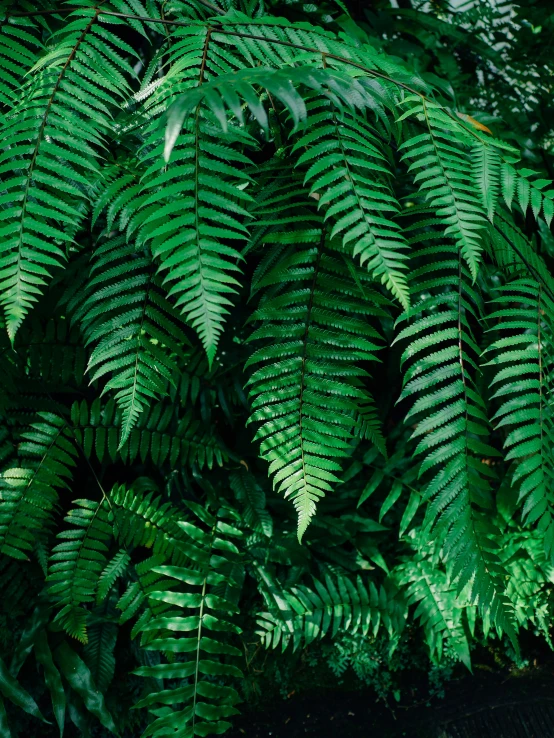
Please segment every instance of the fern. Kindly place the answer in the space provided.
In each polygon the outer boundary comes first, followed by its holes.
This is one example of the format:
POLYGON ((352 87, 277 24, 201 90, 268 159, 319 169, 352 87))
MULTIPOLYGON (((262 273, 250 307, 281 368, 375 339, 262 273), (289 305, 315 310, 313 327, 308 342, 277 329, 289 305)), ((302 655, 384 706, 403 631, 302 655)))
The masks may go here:
POLYGON ((89 344, 96 344, 87 363, 92 382, 111 374, 104 388, 104 392, 115 390, 115 397, 122 411, 120 446, 127 440, 141 413, 152 400, 167 395, 167 387, 177 372, 177 360, 183 358, 183 349, 188 343, 174 309, 159 286, 150 259, 144 253, 136 252, 132 245, 126 245, 121 237, 96 247, 84 299, 78 310, 76 316, 89 344))
POLYGON ((112 534, 112 527, 109 522, 109 509, 107 501, 103 499, 96 503, 89 500, 76 500, 65 520, 71 528, 61 532, 58 537, 63 541, 53 549, 48 579, 50 583, 49 592, 61 609, 56 616, 56 621, 73 637, 87 644, 86 611, 81 605, 94 602, 99 578, 107 559, 108 547, 112 534))
POLYGON ((407 563, 400 565, 397 571, 398 585, 405 589, 405 595, 409 605, 416 605, 413 617, 419 619, 425 633, 425 638, 431 657, 440 663, 444 654, 463 662, 470 670, 471 666, 470 649, 468 639, 468 617, 465 609, 458 605, 456 588, 448 581, 448 577, 428 557, 419 553, 407 563))
POLYGON ((151 410, 143 413, 124 444, 120 446, 121 426, 121 417, 114 402, 109 400, 104 406, 98 398, 90 406, 84 401, 73 405, 71 409, 74 436, 87 458, 96 457, 99 461, 120 459, 129 465, 139 459, 143 462, 150 458, 155 465, 175 467, 178 463, 211 468, 216 464, 221 466, 228 457, 228 453, 220 440, 190 413, 181 414, 171 405, 156 404, 151 410))
POLYGON ((372 583, 366 586, 359 576, 352 582, 347 576, 339 575, 335 578, 327 575, 322 582, 314 578, 313 588, 300 585, 282 593, 283 603, 280 616, 269 612, 258 614, 258 634, 265 646, 275 648, 281 645, 283 651, 291 641, 295 650, 302 643, 308 644, 329 634, 333 637, 340 631, 355 634, 359 632, 366 636, 371 633, 374 638, 381 626, 390 632, 401 633, 404 624, 405 612, 400 601, 395 601, 394 596, 383 587, 379 589, 372 583))
POLYGON ((12 340, 24 317, 36 302, 51 276, 53 268, 60 268, 67 258, 66 250, 72 242, 86 212, 88 176, 98 174, 100 149, 111 126, 111 119, 128 87, 128 79, 133 76, 130 66, 116 51, 121 42, 108 30, 99 26, 99 9, 89 8, 73 11, 63 30, 52 33, 51 50, 39 59, 27 73, 28 78, 18 92, 18 102, 5 117, 2 135, 4 170, 13 174, 2 184, 9 197, 4 199, 4 223, 0 231, 3 241, 0 263, 0 287, 8 332, 12 340))
POLYGON ((50 413, 40 413, 38 421, 33 423, 30 429, 24 433, 19 449, 22 459, 20 466, 10 466, 2 472, 0 479, 2 494, 0 502, 0 549, 3 553, 18 559, 27 559, 37 537, 47 532, 53 510, 58 500, 58 489, 66 488, 71 477, 71 469, 75 464, 76 450, 69 437, 64 420, 50 413))
POLYGON ((0 637, 10 668, 0 661, 0 713, 1 733, 21 707, 34 720, 45 719, 84 735, 100 730, 134 734, 147 716, 130 717, 133 702, 150 713, 145 737, 225 733, 238 704, 237 680, 246 694, 288 662, 278 650, 308 650, 321 639, 334 640, 336 674, 372 653, 400 662, 425 642, 433 670, 457 660, 469 665, 472 645, 508 637, 517 656, 516 630, 539 631, 550 644, 554 550, 551 395, 554 288, 550 226, 554 211, 548 143, 551 63, 541 44, 519 49, 545 27, 539 6, 513 13, 491 3, 452 10, 432 3, 390 14, 384 7, 363 21, 356 3, 243 0, 166 2, 135 0, 67 4, 2 2, 0 45, 0 241, 0 587, 5 595, 0 624, 22 638, 0 637), (22 667, 33 653, 38 671, 22 667), (244 655, 247 676, 236 667, 244 655))
POLYGON ((348 245, 375 278, 382 281, 404 307, 408 307, 409 296, 406 278, 406 244, 399 227, 392 218, 399 208, 390 190, 389 180, 390 176, 389 164, 381 143, 379 133, 374 131, 368 121, 360 115, 344 113, 339 117, 329 101, 317 99, 309 102, 307 125, 310 131, 295 143, 293 150, 299 153, 298 165, 307 167, 305 181, 317 195, 318 205, 334 223, 331 235, 342 234, 344 247, 348 245))
MULTIPOLYGON (((302 537, 315 511, 316 503, 338 480, 341 459, 348 457, 358 406, 368 395, 361 381, 368 373, 357 365, 361 360, 373 361, 379 335, 366 318, 384 310, 368 301, 369 286, 364 292, 363 284, 368 276, 358 269, 357 277, 360 287, 350 279, 348 256, 327 241, 324 224, 310 209, 299 182, 292 190, 289 173, 285 167, 279 174, 278 184, 265 197, 257 218, 267 229, 260 240, 275 245, 276 260, 256 284, 256 288, 268 287, 272 289, 251 318, 263 323, 248 340, 264 340, 264 347, 255 350, 245 366, 261 365, 249 379, 253 411, 249 422, 261 423, 255 438, 261 440, 261 455, 270 462, 269 471, 274 477, 274 486, 293 501, 298 514, 298 537, 302 537), (285 195, 289 211, 282 211, 275 217, 275 203, 282 201, 285 195)), ((372 290, 374 301, 383 303, 372 290)))
POLYGON ((211 593, 211 588, 225 578, 216 570, 225 561, 232 560, 239 551, 227 537, 241 535, 237 529, 222 518, 216 517, 202 508, 201 521, 209 527, 207 531, 192 522, 180 523, 184 530, 195 540, 202 555, 197 560, 197 569, 170 566, 156 567, 154 571, 179 583, 186 590, 169 592, 163 589, 149 593, 150 599, 172 605, 171 611, 150 621, 146 627, 157 632, 157 637, 148 643, 146 648, 168 654, 191 654, 183 660, 141 667, 134 672, 140 676, 171 680, 191 678, 188 685, 150 693, 135 706, 150 708, 155 718, 145 733, 161 736, 173 735, 178 730, 190 735, 205 735, 224 732, 231 725, 225 719, 237 713, 234 704, 239 701, 238 693, 230 686, 214 683, 209 677, 241 677, 242 673, 234 664, 224 662, 223 658, 240 656, 240 650, 224 640, 226 633, 239 633, 240 629, 230 619, 238 609, 230 601, 211 593), (190 637, 177 634, 190 632, 190 637))
MULTIPOLYGON (((426 132, 411 136, 398 147, 404 151, 403 160, 413 159, 409 171, 418 171, 413 181, 420 184, 420 191, 425 197, 428 204, 445 225, 445 235, 452 235, 469 267, 473 280, 477 276, 482 250, 482 231, 485 226, 483 207, 476 196, 468 160, 467 149, 471 142, 470 135, 453 124, 451 119, 438 104, 411 96, 405 99, 405 103, 410 105, 409 110, 402 115, 400 120, 413 117, 422 122, 426 132)), ((483 195, 488 204, 492 194, 488 190, 483 195)))
MULTIPOLYGON (((412 437, 418 441, 415 453, 425 455, 420 467, 420 475, 433 472, 424 492, 429 502, 425 521, 441 540, 449 571, 460 591, 471 581, 472 598, 505 631, 513 635, 510 609, 503 593, 501 570, 491 539, 494 533, 486 516, 491 507, 489 475, 480 458, 497 456, 497 451, 480 439, 488 433, 486 408, 473 379, 478 351, 471 324, 476 318, 480 303, 479 295, 468 285, 469 277, 461 261, 462 247, 455 248, 447 244, 436 244, 431 240, 431 245, 419 252, 434 256, 433 270, 427 264, 412 274, 422 297, 401 320, 411 317, 410 324, 398 333, 397 340, 409 340, 402 357, 402 363, 410 363, 404 375, 404 387, 401 397, 416 397, 405 419, 418 418, 412 437), (439 263, 441 277, 434 273, 439 263)), ((415 243, 429 239, 430 234, 421 229, 411 240, 415 243)))
POLYGON ((537 283, 528 279, 519 279, 507 284, 494 301, 496 309, 490 316, 490 321, 499 321, 495 328, 501 336, 487 347, 486 353, 493 352, 495 356, 484 365, 496 367, 491 386, 495 390, 493 398, 497 398, 501 404, 493 419, 497 428, 508 431, 504 441, 505 459, 514 463, 512 482, 518 486, 520 498, 524 503, 522 511, 526 523, 536 523, 542 532, 546 554, 550 561, 554 561, 554 531, 553 508, 550 490, 553 473, 550 446, 553 437, 551 400, 552 350, 550 344, 552 330, 547 317, 552 314, 552 302, 537 283))

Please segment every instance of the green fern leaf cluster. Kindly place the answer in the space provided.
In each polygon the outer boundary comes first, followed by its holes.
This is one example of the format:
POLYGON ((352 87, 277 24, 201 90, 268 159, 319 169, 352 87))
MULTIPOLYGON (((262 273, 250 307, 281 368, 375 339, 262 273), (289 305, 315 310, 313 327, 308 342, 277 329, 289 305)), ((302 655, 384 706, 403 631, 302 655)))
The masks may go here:
POLYGON ((349 456, 358 407, 368 396, 361 380, 368 374, 360 365, 360 361, 374 361, 380 336, 367 318, 384 310, 367 300, 369 287, 364 291, 367 274, 353 265, 347 254, 327 239, 325 226, 313 211, 300 183, 291 188, 290 171, 284 168, 263 198, 258 216, 265 230, 259 240, 272 246, 272 253, 260 266, 256 289, 269 288, 252 319, 263 323, 248 339, 265 343, 248 358, 246 366, 256 368, 249 380, 253 412, 249 420, 260 424, 255 438, 261 440, 261 455, 268 460, 275 486, 293 501, 298 513, 298 537, 302 537, 315 511, 316 502, 339 480, 340 460, 349 456), (287 200, 288 212, 281 209, 284 196, 287 200), (352 283, 351 273, 356 274, 357 282, 352 283), (279 203, 279 217, 274 216, 279 203))
POLYGON ((296 142, 293 148, 299 154, 298 165, 306 167, 305 183, 308 183, 327 219, 332 218, 331 237, 340 233, 344 243, 377 280, 381 280, 404 307, 408 306, 409 296, 406 278, 406 256, 407 246, 400 228, 392 219, 399 209, 390 188, 390 164, 374 125, 359 114, 343 113, 340 117, 329 101, 316 98, 308 104, 307 133, 296 142))
POLYGON ((189 684, 150 693, 135 706, 146 707, 156 716, 146 734, 169 736, 178 731, 185 735, 205 735, 224 732, 230 725, 226 719, 237 713, 235 706, 240 697, 234 688, 216 683, 213 678, 231 677, 240 678, 243 672, 229 660, 241 656, 240 650, 227 642, 226 635, 241 632, 232 619, 238 609, 231 601, 212 593, 212 589, 226 579, 219 571, 224 562, 232 562, 239 551, 229 537, 240 537, 240 531, 232 524, 225 521, 225 511, 220 518, 201 508, 201 520, 207 529, 191 522, 181 522, 180 526, 195 542, 198 552, 193 569, 174 566, 155 567, 154 572, 173 580, 183 589, 170 591, 164 588, 149 594, 150 600, 170 604, 171 610, 151 620, 145 628, 157 634, 145 647, 168 655, 184 655, 180 659, 142 667, 134 672, 140 676, 172 680, 189 680, 189 684))
POLYGON ((359 576, 354 581, 343 575, 334 576, 326 575, 323 582, 314 578, 312 588, 302 584, 282 593, 281 611, 260 613, 257 620, 258 634, 266 647, 276 648, 280 645, 283 650, 292 642, 294 650, 302 644, 306 644, 330 634, 332 638, 339 632, 370 634, 375 636, 381 627, 392 633, 401 633, 404 624, 405 610, 400 601, 395 602, 394 595, 383 587, 379 589, 371 582, 367 586, 359 576))
POLYGON ((21 457, 20 466, 9 466, 2 473, 0 479, 1 496, 0 501, 0 552, 18 559, 27 559, 34 546, 35 540, 47 534, 53 511, 58 501, 58 490, 67 488, 71 475, 71 468, 75 466, 77 452, 69 437, 65 422, 55 414, 41 413, 38 420, 24 433, 18 450, 21 457))
MULTIPOLYGON (((481 233, 485 226, 484 210, 477 196, 472 176, 467 149, 471 142, 469 134, 453 124, 451 116, 438 104, 413 96, 405 99, 405 104, 411 107, 401 116, 401 120, 413 118, 421 122, 425 130, 409 137, 399 148, 404 151, 403 160, 410 162, 409 170, 417 172, 414 179, 429 205, 445 225, 445 234, 453 237, 460 249, 474 280, 478 271, 483 246, 481 233)), ((494 204, 494 187, 488 187, 483 196, 489 210, 494 204)))
POLYGON ((84 401, 74 404, 71 409, 71 415, 74 436, 87 458, 95 457, 101 462, 108 459, 115 461, 119 459, 128 464, 149 459, 157 466, 169 465, 172 469, 178 464, 211 468, 215 465, 222 465, 228 457, 226 449, 217 437, 189 412, 182 414, 174 405, 161 403, 142 413, 126 441, 120 446, 122 418, 115 402, 109 401, 103 405, 98 397, 90 406, 84 401))
POLYGON ((88 500, 76 500, 64 521, 71 527, 61 532, 58 537, 63 540, 55 546, 52 553, 48 579, 50 583, 49 594, 61 608, 55 619, 69 635, 85 643, 87 642, 86 621, 87 612, 81 605, 94 602, 99 577, 106 563, 112 532, 112 527, 109 521, 109 509, 107 501, 102 499, 99 503, 88 500))
POLYGON ((505 459, 513 463, 512 483, 517 485, 523 505, 522 511, 525 523, 536 524, 542 532, 546 554, 554 562, 554 525, 551 487, 554 473, 550 445, 554 439, 552 421, 551 379, 553 362, 551 341, 552 329, 548 321, 552 312, 553 302, 537 283, 529 279, 519 279, 507 284, 494 300, 495 310, 490 316, 500 337, 488 346, 485 355, 494 355, 485 365, 494 367, 495 373, 491 386, 500 405, 493 419, 497 428, 507 432, 504 439, 505 459))
POLYGON ((50 51, 36 61, 17 95, 17 100, 4 118, 2 129, 3 168, 11 174, 4 182, 4 222, 0 230, 3 244, 0 259, 0 288, 8 332, 12 340, 24 317, 37 301, 51 277, 53 270, 62 266, 87 209, 89 178, 99 176, 100 150, 110 129, 113 113, 120 105, 132 76, 131 67, 116 50, 121 44, 118 38, 99 23, 99 10, 89 8, 74 11, 62 30, 52 34, 50 51))
MULTIPOLYGON (((64 2, 1 3, 0 31, 0 449, 0 644, 12 663, 0 662, 0 694, 34 719, 73 723, 78 734, 94 734, 93 719, 115 734, 135 733, 147 716, 130 717, 132 700, 149 713, 145 737, 223 734, 236 711, 239 658, 246 657, 245 692, 264 682, 279 650, 308 648, 320 639, 398 654, 416 653, 421 639, 435 668, 456 660, 469 666, 473 644, 507 636, 517 657, 517 629, 539 630, 550 643, 554 549, 552 389, 554 190, 549 179, 549 61, 513 52, 525 28, 539 42, 539 8, 518 8, 518 24, 496 3, 452 11, 432 3, 389 13, 380 2, 362 24, 356 3, 237 0, 64 2), (37 687, 24 662, 32 652, 45 686, 37 687), (24 629, 13 649, 2 628, 24 629)), ((1 733, 14 711, 0 701, 1 733)))
MULTIPOLYGON (((407 342, 401 361, 406 366, 402 398, 416 398, 405 418, 417 423, 411 437, 418 442, 414 453, 423 455, 419 476, 431 474, 424 493, 429 502, 426 515, 427 526, 433 527, 442 544, 443 555, 449 566, 450 577, 456 580, 459 592, 471 582, 472 598, 486 611, 492 608, 493 618, 505 632, 512 632, 510 612, 503 593, 502 575, 487 516, 492 506, 488 467, 482 463, 483 457, 494 458, 499 453, 482 439, 488 435, 486 407, 474 380, 479 351, 471 326, 481 305, 480 296, 471 285, 471 278, 461 260, 462 246, 458 252, 450 244, 434 244, 424 248, 424 253, 433 255, 433 270, 427 264, 411 274, 420 291, 420 298, 400 321, 410 318, 409 325, 400 331, 396 340, 407 342), (435 271, 440 263, 440 277, 435 271)), ((429 237, 425 230, 419 230, 412 239, 414 243, 429 237)), ((423 229, 428 225, 423 220, 417 227, 423 229)))
POLYGON ((127 440, 141 413, 151 400, 167 395, 167 388, 178 371, 178 360, 183 358, 183 349, 188 345, 178 315, 159 286, 151 260, 147 254, 136 252, 131 244, 127 244, 119 237, 99 246, 95 250, 85 297, 75 314, 88 344, 94 345, 88 364, 92 382, 108 376, 103 392, 115 391, 115 398, 122 411, 121 430, 121 446, 127 440))

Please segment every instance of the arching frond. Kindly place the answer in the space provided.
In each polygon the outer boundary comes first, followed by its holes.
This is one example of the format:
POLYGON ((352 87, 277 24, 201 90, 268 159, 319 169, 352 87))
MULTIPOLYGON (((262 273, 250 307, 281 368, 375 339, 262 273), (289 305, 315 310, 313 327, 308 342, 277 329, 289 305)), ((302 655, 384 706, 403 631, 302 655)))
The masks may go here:
POLYGON ((99 24, 99 9, 87 8, 73 11, 61 31, 56 31, 50 40, 50 47, 26 74, 26 80, 17 94, 18 101, 6 116, 2 130, 2 169, 10 174, 3 180, 3 224, 0 230, 2 245, 0 253, 0 291, 8 332, 12 340, 25 316, 43 292, 55 268, 62 266, 88 206, 89 177, 98 177, 101 151, 114 114, 129 91, 128 81, 134 76, 131 67, 117 52, 122 42, 104 25, 99 24))
POLYGON ((107 379, 103 392, 114 391, 116 400, 121 410, 121 446, 127 440, 140 415, 151 402, 167 395, 168 386, 177 372, 177 361, 184 358, 183 351, 189 342, 184 334, 179 316, 162 290, 149 254, 139 251, 119 237, 100 245, 95 249, 89 279, 83 301, 75 313, 88 344, 94 346, 88 364, 91 381, 107 379))
POLYGON ((166 613, 149 621, 144 629, 155 632, 156 637, 145 645, 146 649, 160 652, 167 655, 180 654, 181 658, 138 668, 134 674, 157 679, 180 680, 189 679, 188 684, 150 693, 135 706, 150 709, 154 719, 144 735, 174 736, 176 731, 198 736, 224 732, 230 725, 226 719, 238 712, 234 706, 240 700, 235 688, 220 683, 225 679, 243 677, 240 669, 231 662, 229 657, 240 657, 241 651, 228 642, 227 634, 239 633, 241 629, 232 621, 237 608, 231 601, 212 593, 213 588, 226 579, 219 571, 224 561, 233 562, 239 550, 230 539, 240 537, 240 531, 231 523, 226 522, 224 510, 220 518, 201 508, 201 520, 207 528, 191 522, 181 523, 181 527, 195 540, 200 554, 194 569, 174 566, 155 567, 155 572, 174 581, 179 588, 171 591, 162 588, 149 594, 150 601, 165 603, 172 607, 166 613), (212 681, 217 676, 219 684, 212 681))
POLYGON ((506 460, 513 463, 512 482, 518 486, 520 500, 525 502, 522 509, 524 521, 528 524, 537 524, 543 534, 546 556, 554 562, 554 500, 551 490, 554 473, 551 445, 554 440, 553 413, 551 390, 554 361, 552 342, 553 332, 550 316, 554 315, 554 304, 539 284, 529 278, 511 281, 503 288, 493 302, 495 308, 490 318, 499 337, 486 348, 485 357, 491 357, 485 365, 494 367, 495 372, 491 385, 500 406, 493 418, 497 428, 505 432, 504 446, 506 460))
POLYGON ((283 606, 279 614, 268 612, 257 615, 258 634, 266 647, 277 648, 280 644, 283 651, 291 641, 295 650, 301 644, 308 644, 327 635, 335 636, 338 631, 354 634, 359 632, 366 636, 370 634, 375 636, 381 627, 390 632, 400 633, 403 629, 406 613, 401 600, 395 600, 394 595, 383 587, 378 589, 371 581, 367 586, 359 575, 354 581, 340 573, 336 578, 328 575, 321 581, 314 578, 312 588, 301 584, 288 591, 282 592, 283 606))
POLYGON ((68 634, 84 643, 88 641, 86 622, 87 611, 81 605, 94 602, 99 578, 107 560, 108 545, 112 535, 112 526, 109 521, 109 506, 107 501, 103 499, 98 502, 77 499, 65 519, 70 527, 57 535, 63 541, 54 547, 51 558, 48 580, 50 582, 49 593, 61 608, 55 618, 68 634))
POLYGON ((368 395, 362 381, 368 372, 359 366, 361 361, 374 361, 380 335, 367 319, 374 315, 382 315, 385 302, 368 283, 368 274, 349 261, 350 257, 328 240, 324 225, 310 207, 300 183, 291 185, 290 172, 285 168, 274 174, 274 183, 263 199, 258 214, 260 226, 264 228, 259 240, 272 246, 276 258, 256 284, 256 289, 269 288, 252 318, 262 324, 248 340, 264 342, 248 359, 247 366, 256 368, 249 380, 253 412, 249 421, 260 424, 255 438, 261 440, 261 454, 270 464, 269 469, 275 487, 294 502, 298 515, 298 534, 301 539, 314 513, 317 502, 338 480, 340 461, 349 455, 358 409, 368 395))

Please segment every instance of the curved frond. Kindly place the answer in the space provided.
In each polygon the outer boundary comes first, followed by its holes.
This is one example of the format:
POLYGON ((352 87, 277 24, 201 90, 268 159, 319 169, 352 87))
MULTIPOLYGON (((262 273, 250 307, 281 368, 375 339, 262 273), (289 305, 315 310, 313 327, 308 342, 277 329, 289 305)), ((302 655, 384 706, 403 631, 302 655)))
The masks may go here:
POLYGON ((176 731, 193 736, 223 733, 230 725, 226 719, 238 712, 234 706, 240 699, 234 688, 222 683, 223 679, 243 677, 240 669, 232 663, 231 659, 241 656, 241 651, 229 642, 229 634, 239 634, 241 629, 233 622, 233 616, 239 610, 233 602, 213 593, 213 588, 226 580, 219 570, 225 562, 233 563, 239 551, 229 537, 240 537, 240 531, 231 523, 202 509, 202 521, 207 528, 191 522, 179 524, 195 541, 203 556, 194 569, 175 566, 156 567, 153 571, 173 581, 177 588, 169 591, 165 588, 149 593, 149 600, 168 604, 172 609, 148 622, 144 629, 156 635, 144 645, 145 649, 181 657, 137 669, 134 674, 157 679, 180 680, 182 685, 150 693, 135 706, 151 709, 154 719, 143 735, 174 736, 176 731), (171 710, 159 709, 171 705, 171 710))
POLYGON ((59 533, 58 538, 63 540, 54 547, 50 561, 49 574, 47 579, 50 583, 49 594, 61 608, 55 618, 68 634, 84 643, 88 641, 86 622, 87 610, 81 605, 94 602, 99 579, 107 560, 108 546, 112 536, 112 526, 109 521, 109 506, 107 501, 102 499, 99 503, 88 500, 77 500, 65 519, 70 528, 59 533))
POLYGON ((155 400, 167 395, 169 386, 178 370, 178 360, 184 358, 183 351, 188 344, 179 316, 161 288, 149 255, 134 248, 132 244, 126 244, 123 238, 118 237, 96 247, 83 301, 75 313, 88 345, 94 346, 87 366, 92 380, 107 379, 103 392, 113 392, 121 412, 121 446, 127 440, 141 413, 155 400))
POLYGON ((362 383, 368 372, 359 366, 361 361, 374 361, 380 336, 368 319, 373 315, 383 315, 386 302, 368 283, 368 273, 354 265, 347 254, 327 240, 324 224, 311 208, 302 188, 285 168, 273 175, 273 184, 263 199, 258 212, 259 224, 265 229, 259 239, 266 244, 274 244, 275 260, 264 276, 257 281, 256 289, 270 288, 251 319, 262 323, 248 340, 264 342, 249 358, 246 366, 256 368, 248 381, 253 411, 249 422, 260 423, 255 439, 261 441, 261 454, 268 462, 274 486, 293 501, 298 514, 298 537, 302 537, 321 497, 331 490, 341 469, 341 460, 349 456, 359 406, 366 400, 367 391, 362 383), (277 202, 280 208, 276 217, 277 202))

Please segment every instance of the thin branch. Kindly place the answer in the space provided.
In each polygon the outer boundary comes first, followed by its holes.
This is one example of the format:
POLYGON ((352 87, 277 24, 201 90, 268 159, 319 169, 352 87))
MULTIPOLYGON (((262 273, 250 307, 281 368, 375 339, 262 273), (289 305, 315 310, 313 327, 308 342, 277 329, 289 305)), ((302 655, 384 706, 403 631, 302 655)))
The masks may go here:
MULTIPOLYGON (((320 55, 322 53, 320 49, 278 39, 269 39, 260 35, 225 29, 220 26, 213 31, 223 35, 236 36, 264 42, 270 44, 275 44, 320 55)), ((364 65, 338 55, 325 52, 326 57, 349 65, 366 72, 370 75, 390 82, 421 98, 425 98, 424 94, 415 89, 386 75, 364 65)), ((100 16, 104 15, 135 20, 148 23, 158 23, 163 25, 190 26, 190 21, 173 21, 111 11, 102 11, 100 16)), ((11 17, 25 17, 42 15, 46 12, 53 13, 67 12, 66 8, 50 11, 35 11, 11 17)), ((197 0, 210 9, 216 10, 222 16, 224 12, 218 9, 206 0, 197 0)), ((76 8, 72 10, 83 10, 89 8, 76 8)))
MULTIPOLYGON (((158 23, 170 25, 188 25, 188 22, 178 21, 171 21, 143 16, 112 11, 102 11, 102 15, 107 15, 154 23, 158 23)), ((57 14, 70 13, 79 10, 90 9, 75 7, 77 8, 66 7, 47 10, 31 11, 20 13, 10 14, 10 17, 30 17, 51 14, 57 14)), ((213 11, 220 16, 226 12, 207 0, 195 0, 201 5, 213 11)))

